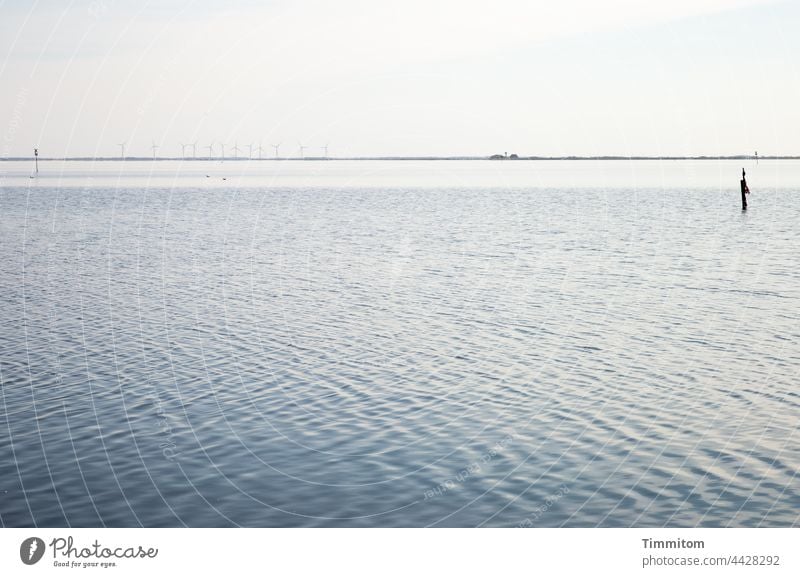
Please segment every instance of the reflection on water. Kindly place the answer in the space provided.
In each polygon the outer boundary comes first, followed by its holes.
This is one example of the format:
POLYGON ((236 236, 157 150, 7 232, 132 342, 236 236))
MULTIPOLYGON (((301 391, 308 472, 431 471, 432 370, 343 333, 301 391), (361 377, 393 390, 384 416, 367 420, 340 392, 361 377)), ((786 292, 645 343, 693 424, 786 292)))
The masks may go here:
POLYGON ((796 526, 800 507, 797 368, 800 361, 797 162, 748 167, 751 210, 739 211, 738 163, 655 163, 293 163, 244 168, 221 182, 226 165, 163 163, 154 177, 152 163, 65 163, 62 175, 27 180, 25 164, 1 163, 0 218, 0 352, 0 518, 4 525, 89 526, 173 525, 756 526, 796 526), (719 177, 730 169, 729 188, 719 177))

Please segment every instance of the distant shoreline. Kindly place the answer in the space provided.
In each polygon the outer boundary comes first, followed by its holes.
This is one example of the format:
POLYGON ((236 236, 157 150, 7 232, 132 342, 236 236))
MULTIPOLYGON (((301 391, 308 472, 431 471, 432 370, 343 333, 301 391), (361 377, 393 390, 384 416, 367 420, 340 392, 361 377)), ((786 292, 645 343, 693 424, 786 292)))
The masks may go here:
MULTIPOLYGON (((765 156, 737 155, 735 156, 527 156, 515 158, 493 158, 485 156, 396 156, 374 157, 307 157, 303 158, 293 157, 265 158, 229 157, 196 157, 192 158, 172 157, 86 157, 39 157, 39 161, 64 161, 133 162, 186 161, 186 162, 205 161, 261 162, 266 161, 462 161, 466 160, 475 161, 509 162, 528 161, 594 161, 601 160, 606 161, 625 160, 629 161, 654 160, 799 160, 800 156, 783 155, 779 156, 765 156)), ((29 157, 14 157, 0 158, 0 161, 34 161, 34 156, 29 157)))

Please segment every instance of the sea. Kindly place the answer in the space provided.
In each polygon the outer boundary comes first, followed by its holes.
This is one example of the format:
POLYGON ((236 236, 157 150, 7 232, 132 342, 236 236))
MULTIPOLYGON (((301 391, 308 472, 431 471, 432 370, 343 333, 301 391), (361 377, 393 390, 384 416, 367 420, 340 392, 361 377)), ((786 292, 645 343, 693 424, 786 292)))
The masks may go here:
POLYGON ((800 525, 800 160, 481 161, 431 160, 46 161, 0 161, 0 520, 5 527, 293 527, 788 527, 800 525), (749 209, 742 211, 739 184, 742 168, 747 171, 749 209))

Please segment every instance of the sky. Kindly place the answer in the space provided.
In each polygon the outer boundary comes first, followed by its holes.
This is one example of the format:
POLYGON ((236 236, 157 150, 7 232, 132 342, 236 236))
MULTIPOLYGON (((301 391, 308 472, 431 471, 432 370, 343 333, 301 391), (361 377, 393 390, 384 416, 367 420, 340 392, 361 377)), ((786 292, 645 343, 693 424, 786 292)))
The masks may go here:
POLYGON ((43 157, 118 156, 123 142, 128 156, 160 156, 181 156, 183 144, 197 142, 196 153, 232 154, 235 146, 246 156, 250 142, 267 157, 280 142, 280 156, 297 156, 303 143, 306 156, 321 155, 326 144, 329 156, 479 156, 505 152, 526 155, 673 155, 800 154, 800 2, 764 0, 607 0, 603 2, 516 0, 291 1, 129 0, 0 0, 0 157, 28 156, 37 145, 43 157))

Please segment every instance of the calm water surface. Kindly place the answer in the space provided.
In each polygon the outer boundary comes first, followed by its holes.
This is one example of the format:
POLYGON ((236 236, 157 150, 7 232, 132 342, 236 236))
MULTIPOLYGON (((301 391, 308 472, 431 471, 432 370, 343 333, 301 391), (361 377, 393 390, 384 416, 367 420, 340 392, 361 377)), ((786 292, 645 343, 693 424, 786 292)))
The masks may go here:
POLYGON ((737 185, 742 162, 448 162, 156 162, 41 163, 41 177, 31 180, 29 163, 0 162, 0 520, 4 526, 696 526, 791 526, 799 524, 800 321, 800 161, 747 162, 751 209, 740 211, 737 185))

